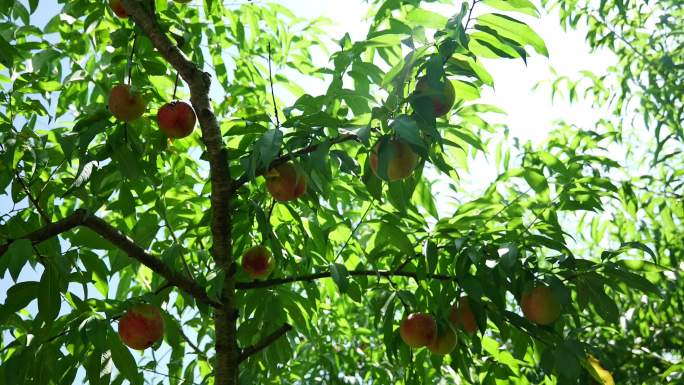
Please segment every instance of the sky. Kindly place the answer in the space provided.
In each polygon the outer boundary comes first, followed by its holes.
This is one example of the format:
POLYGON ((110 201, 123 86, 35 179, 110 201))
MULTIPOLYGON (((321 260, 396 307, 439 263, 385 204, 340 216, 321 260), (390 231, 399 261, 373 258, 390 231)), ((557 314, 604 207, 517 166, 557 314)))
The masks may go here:
MULTIPOLYGON (((485 65, 494 78, 495 85, 494 89, 486 89, 480 102, 496 105, 506 111, 506 115, 492 120, 508 126, 511 138, 517 138, 522 142, 531 141, 538 144, 554 126, 555 121, 562 120, 585 127, 590 126, 600 118, 602 111, 595 109, 587 102, 573 103, 557 99, 552 103, 548 84, 533 90, 539 82, 547 82, 554 78, 551 68, 552 62, 557 74, 573 76, 583 69, 601 73, 616 60, 609 52, 590 52, 584 40, 584 30, 566 32, 562 29, 555 15, 544 15, 540 18, 522 17, 544 40, 549 50, 549 59, 535 54, 525 64, 520 60, 486 60, 485 65)), ((353 40, 362 40, 368 27, 362 21, 368 10, 361 0, 334 1, 330 0, 282 0, 277 2, 289 8, 302 18, 327 17, 334 23, 328 29, 333 38, 339 38, 349 31, 353 40)), ((462 185, 475 190, 485 188, 497 175, 490 159, 481 156, 470 163, 470 171, 462 174, 462 185)), ((58 11, 54 0, 41 0, 39 12, 31 20, 40 26, 58 11)), ((7 274, 0 278, 0 302, 4 302, 6 289, 13 285, 12 279, 7 274)), ((8 195, 0 195, 0 215, 11 210, 12 203, 8 195)), ((438 9, 449 15, 454 14, 460 6, 460 1, 454 0, 453 5, 437 5, 438 9)), ((311 83, 303 85, 308 92, 315 95, 324 92, 324 84, 311 83)), ((38 280, 41 272, 24 269, 19 280, 38 280)), ((323 65, 327 58, 318 56, 315 61, 323 65)), ((483 9, 476 8, 475 15, 483 9)))

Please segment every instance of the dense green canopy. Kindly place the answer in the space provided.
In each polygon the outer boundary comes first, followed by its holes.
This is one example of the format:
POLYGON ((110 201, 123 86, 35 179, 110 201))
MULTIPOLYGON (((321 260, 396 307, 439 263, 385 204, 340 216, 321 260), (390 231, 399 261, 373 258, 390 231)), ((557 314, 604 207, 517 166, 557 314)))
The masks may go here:
POLYGON ((303 20, 279 2, 170 2, 159 0, 0 1, 0 194, 0 289, 7 291, 0 309, 0 383, 5 384, 429 384, 659 384, 684 382, 684 230, 684 131, 684 5, 681 0, 543 0, 540 5, 526 0, 369 0, 369 31, 359 42, 347 34, 334 42, 326 33, 325 20, 303 20), (587 101, 610 112, 589 128, 560 121, 542 144, 514 143, 490 117, 505 111, 480 99, 498 81, 487 70, 488 59, 525 61, 533 55, 549 55, 544 39, 524 21, 537 17, 556 18, 564 27, 585 30, 590 48, 611 50, 619 60, 606 72, 554 78, 553 95, 587 101), (117 331, 118 320, 133 306, 144 302, 163 309, 164 339, 140 353, 125 347, 117 331), (457 346, 450 354, 436 355, 426 348, 409 348, 399 324, 412 313, 430 313, 440 333, 456 332, 457 346), (188 137, 170 139, 159 128, 156 111, 175 98, 189 102, 197 116, 197 127, 188 137), (111 89, 125 83, 146 102, 143 117, 122 120, 109 98, 111 89), (469 191, 461 166, 484 154, 500 175, 482 191, 469 191), (261 244, 274 258, 266 278, 254 273, 267 264, 243 261, 243 253, 261 244), (530 291, 540 285, 547 301, 540 316, 531 316, 530 291), (474 332, 451 308, 467 295, 474 332), (308 84, 326 84, 321 95, 306 89, 308 84), (35 21, 54 10, 43 26, 35 21), (451 13, 436 12, 446 3, 451 13), (449 86, 456 96, 451 109, 449 86), (330 58, 319 66, 315 57, 330 58))

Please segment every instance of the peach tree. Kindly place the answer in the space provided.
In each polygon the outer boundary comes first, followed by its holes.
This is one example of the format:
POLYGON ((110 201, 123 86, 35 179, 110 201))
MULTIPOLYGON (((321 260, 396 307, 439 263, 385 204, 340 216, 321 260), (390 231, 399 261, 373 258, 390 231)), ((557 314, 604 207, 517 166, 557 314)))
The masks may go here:
POLYGON ((601 212, 606 200, 622 199, 610 176, 622 167, 602 147, 613 137, 591 131, 560 130, 540 147, 511 145, 503 125, 490 123, 490 116, 504 112, 479 100, 482 91, 495 85, 486 63, 491 60, 521 60, 549 53, 543 40, 524 20, 541 15, 529 0, 422 1, 418 0, 369 1, 368 31, 364 40, 328 39, 322 21, 302 19, 278 2, 169 2, 161 0, 79 0, 55 3, 32 0, 0 3, 0 186, 7 209, 0 213, 0 275, 9 283, 0 312, 0 382, 10 384, 235 384, 324 383, 613 384, 602 345, 590 344, 582 333, 586 327, 618 328, 622 317, 616 301, 637 292, 654 302, 664 291, 617 258, 635 248, 640 258, 658 258, 651 248, 637 239, 626 239, 596 254, 579 254, 571 232, 580 212, 601 212), (484 191, 470 191, 461 178, 477 156, 491 156, 497 177, 484 191), (326 85, 318 95, 306 89, 315 82, 326 85), (43 26, 34 21, 54 10, 43 26), (316 54, 330 59, 316 65, 316 54))

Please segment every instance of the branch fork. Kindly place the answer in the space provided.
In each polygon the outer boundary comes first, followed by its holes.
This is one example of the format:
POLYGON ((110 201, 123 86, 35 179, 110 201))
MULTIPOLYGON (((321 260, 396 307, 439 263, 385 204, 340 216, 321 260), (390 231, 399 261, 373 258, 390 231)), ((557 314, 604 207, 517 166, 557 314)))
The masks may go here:
MULTIPOLYGON (((211 299, 201 285, 192 279, 172 269, 157 257, 148 253, 128 237, 99 217, 89 214, 85 209, 78 209, 68 216, 56 222, 50 223, 39 229, 20 238, 29 240, 35 245, 63 233, 71 230, 76 227, 83 226, 92 230, 121 250, 127 253, 129 257, 138 261, 166 279, 171 285, 175 286, 189 294, 199 301, 217 308, 223 306, 218 302, 211 299)), ((10 240, 9 242, 0 246, 0 257, 6 252, 15 240, 10 240)))

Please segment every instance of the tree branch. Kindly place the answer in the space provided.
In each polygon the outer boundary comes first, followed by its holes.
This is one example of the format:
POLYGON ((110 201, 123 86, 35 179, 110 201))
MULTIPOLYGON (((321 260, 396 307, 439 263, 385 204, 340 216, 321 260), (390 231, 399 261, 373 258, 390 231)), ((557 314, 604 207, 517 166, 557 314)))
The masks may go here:
POLYGON ((472 20, 472 18, 473 10, 475 6, 480 0, 473 0, 473 2, 469 10, 466 22, 464 28, 464 30, 467 30, 469 25, 472 20))
POLYGON ((148 12, 138 0, 121 0, 127 12, 133 20, 142 30, 162 56, 175 68, 189 85, 200 83, 206 83, 205 86, 209 86, 205 75, 193 62, 189 60, 175 44, 165 35, 153 14, 148 12))
POLYGON ((220 126, 212 110, 209 98, 209 92, 211 81, 210 75, 184 56, 181 50, 165 35, 157 21, 154 13, 147 12, 137 0, 122 0, 122 4, 131 18, 151 41, 153 45, 159 52, 176 70, 188 85, 190 92, 190 98, 202 132, 202 140, 205 146, 210 168, 211 194, 211 229, 213 241, 210 251, 215 263, 223 272, 224 276, 221 300, 222 305, 214 312, 215 344, 216 353, 214 379, 215 385, 237 385, 239 372, 239 350, 237 345, 236 314, 234 295, 235 288, 234 265, 232 250, 232 237, 231 200, 233 183, 228 160, 228 152, 222 138, 220 126))
POLYGON ((27 196, 27 197, 36 209, 47 225, 52 222, 49 216, 42 208, 39 204, 38 200, 34 197, 29 188, 20 176, 19 171, 15 172, 15 177, 16 181, 20 184, 22 189, 27 196))
POLYGON ((171 284, 186 292, 194 297, 199 301, 215 307, 221 307, 221 304, 209 298, 203 287, 193 280, 172 269, 157 257, 149 254, 132 240, 123 234, 100 218, 95 216, 89 216, 85 218, 84 225, 94 231, 133 258, 163 277, 171 284))
POLYGON ((182 337, 192 348, 199 359, 206 361, 208 361, 208 358, 206 354, 199 348, 197 344, 193 343, 191 339, 184 333, 183 328, 179 328, 180 333, 182 337))
MULTIPOLYGON (((170 268, 158 258, 149 254, 132 240, 98 217, 89 215, 85 209, 79 209, 70 215, 56 222, 47 225, 21 238, 28 239, 35 245, 74 228, 78 226, 85 226, 94 231, 118 248, 127 253, 129 257, 137 260, 167 280, 169 284, 175 286, 189 294, 199 301, 218 308, 221 304, 209 298, 205 290, 195 281, 186 277, 170 268)), ((0 246, 0 256, 4 254, 15 239, 0 246)))
MULTIPOLYGON (((263 281, 239 282, 235 285, 237 289, 247 290, 251 289, 264 288, 281 285, 289 283, 308 281, 308 282, 331 277, 331 272, 328 271, 306 275, 296 276, 272 279, 263 281)), ((386 270, 352 270, 347 273, 351 276, 375 276, 388 278, 395 276, 399 276, 411 278, 418 280, 418 274, 414 272, 406 272, 400 271, 394 272, 386 270)), ((457 277, 438 274, 426 274, 426 278, 448 281, 456 281, 457 277)))
MULTIPOLYGON (((354 134, 344 134, 331 139, 314 144, 281 156, 272 161, 268 168, 257 170, 255 176, 260 176, 267 172, 270 169, 276 167, 289 161, 315 151, 322 145, 327 144, 331 146, 337 144, 353 140, 358 140, 358 136, 354 134)), ((234 181, 231 187, 230 194, 231 192, 231 197, 235 195, 238 189, 250 181, 250 176, 245 173, 234 181)))
POLYGON ((271 91, 271 95, 274 109, 274 113, 276 121, 276 127, 280 129, 280 124, 278 110, 274 93, 274 89, 272 73, 272 68, 271 64, 272 60, 271 55, 271 45, 269 41, 268 46, 268 63, 269 79, 271 91))
MULTIPOLYGON (((55 236, 70 230, 77 226, 82 225, 87 214, 86 210, 80 209, 70 215, 56 222, 50 223, 39 229, 20 238, 21 239, 28 239, 35 245, 51 238, 55 236)), ((10 239, 6 244, 0 245, 0 256, 2 256, 8 249, 11 244, 16 240, 10 239)))
MULTIPOLYGON (((19 171, 14 171, 14 177, 15 181, 19 184, 26 195, 31 204, 35 207, 41 217, 42 217, 46 224, 48 224, 52 222, 49 216, 42 208, 39 204, 38 199, 34 197, 30 190, 28 186, 21 177, 19 171)), ((8 100, 10 112, 11 117, 11 98, 8 93, 8 100)), ((6 151, 2 143, 0 143, 0 150, 6 151)))
POLYGON ((204 71, 186 57, 180 49, 169 38, 162 30, 155 17, 146 11, 138 0, 122 0, 123 5, 132 19, 143 31, 158 51, 176 70, 188 85, 190 90, 192 104, 197 116, 202 132, 202 140, 206 147, 210 165, 212 216, 212 233, 214 237, 214 244, 212 248, 212 255, 218 264, 231 263, 230 259, 230 212, 229 208, 230 202, 231 178, 228 161, 227 151, 222 139, 220 127, 211 107, 208 94, 211 81, 210 75, 204 71))
POLYGON ((239 357, 239 362, 243 361, 262 350, 268 346, 273 343, 286 333, 291 330, 292 330, 292 326, 286 323, 276 330, 264 338, 256 344, 248 347, 242 350, 239 357))
POLYGON ((354 227, 340 250, 338 251, 334 260, 334 262, 337 262, 337 260, 342 253, 346 248, 356 232, 360 226, 365 220, 366 217, 370 210, 374 205, 374 201, 371 201, 371 202, 365 210, 360 219, 354 227))

